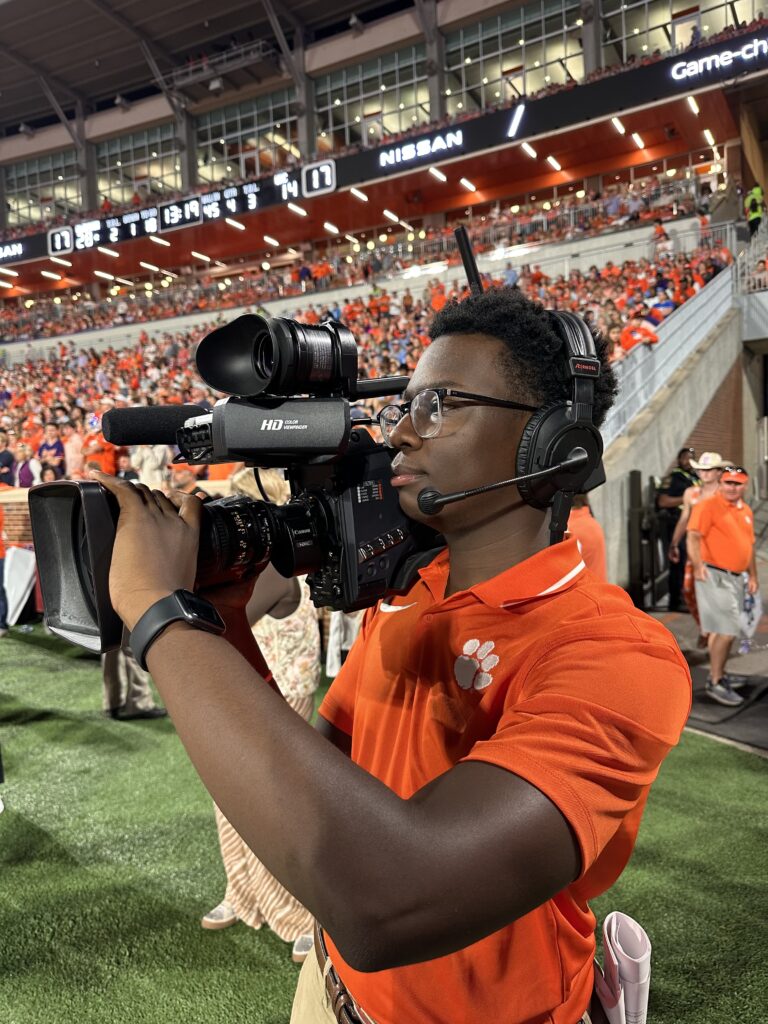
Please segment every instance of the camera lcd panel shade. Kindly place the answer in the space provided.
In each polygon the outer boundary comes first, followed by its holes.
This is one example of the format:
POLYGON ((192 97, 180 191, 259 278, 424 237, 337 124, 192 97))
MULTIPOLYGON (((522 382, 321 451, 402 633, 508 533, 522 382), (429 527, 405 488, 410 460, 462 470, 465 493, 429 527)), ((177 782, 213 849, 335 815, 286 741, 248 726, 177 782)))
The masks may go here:
POLYGON ((57 635, 92 651, 102 653, 120 646, 122 635, 122 622, 112 608, 109 596, 108 578, 116 529, 117 504, 109 493, 96 482, 59 481, 31 488, 28 499, 33 537, 47 626, 57 635))

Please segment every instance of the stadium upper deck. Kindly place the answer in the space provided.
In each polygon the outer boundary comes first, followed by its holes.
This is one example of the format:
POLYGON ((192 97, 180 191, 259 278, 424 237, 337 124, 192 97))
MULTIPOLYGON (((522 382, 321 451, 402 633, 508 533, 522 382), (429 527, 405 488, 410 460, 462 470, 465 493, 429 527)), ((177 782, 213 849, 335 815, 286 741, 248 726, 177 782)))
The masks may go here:
MULTIPOLYGON (((90 287, 117 277, 133 283, 152 266, 176 269, 262 253, 278 259, 316 239, 353 241, 359 233, 439 225, 446 212, 545 195, 561 196, 610 181, 641 179, 648 175, 706 177, 710 188, 762 176, 759 140, 764 134, 759 100, 768 72, 768 29, 749 2, 703 8, 681 20, 667 4, 651 0, 612 11, 610 0, 596 6, 592 21, 568 0, 545 9, 540 5, 507 5, 499 13, 479 4, 462 4, 463 25, 451 0, 431 5, 433 22, 421 24, 414 7, 358 25, 312 45, 295 30, 296 11, 282 10, 290 47, 276 17, 268 20, 274 45, 294 81, 254 64, 259 25, 221 21, 186 32, 159 17, 153 22, 142 1, 130 6, 145 19, 133 23, 105 3, 97 7, 149 62, 160 96, 135 103, 130 111, 105 110, 70 118, 54 92, 80 92, 79 74, 98 108, 113 86, 120 100, 137 94, 140 71, 116 58, 113 70, 92 69, 72 41, 69 85, 47 34, 34 41, 52 72, 40 79, 64 124, 8 135, 0 144, 8 221, 31 225, 34 207, 50 211, 51 229, 7 239, 0 248, 0 265, 17 271, 3 297, 24 296, 46 289, 90 287), (62 163, 62 188, 41 178, 43 163, 56 167, 56 152, 14 163, 14 155, 45 150, 67 130, 72 136, 77 189, 62 163), (218 72, 239 53, 244 62, 234 71, 265 74, 264 83, 251 87, 218 72), (101 193, 103 214, 59 224, 92 208, 101 193), (126 117, 143 132, 114 134, 126 117), (133 199, 136 207, 123 214, 107 208, 133 199), (147 127, 147 119, 164 111, 165 123, 147 127), (358 56, 371 59, 349 64, 350 41, 358 56), (217 44, 226 25, 231 31, 224 47, 217 44), (158 47, 168 54, 163 68, 157 60, 158 47)), ((8 21, 13 58, 37 74, 42 69, 20 54, 22 45, 32 48, 28 18, 8 21)), ((327 31, 320 13, 308 4, 310 34, 327 31)), ((12 116, 0 71, 0 119, 12 116)), ((244 5, 232 3, 227 18, 245 17, 244 5)), ((97 38, 90 52, 102 52, 110 37, 97 38)), ((83 4, 69 0, 72 21, 83 4)), ((19 108, 34 123, 33 109, 19 108)), ((348 16, 340 4, 333 15, 348 16)))

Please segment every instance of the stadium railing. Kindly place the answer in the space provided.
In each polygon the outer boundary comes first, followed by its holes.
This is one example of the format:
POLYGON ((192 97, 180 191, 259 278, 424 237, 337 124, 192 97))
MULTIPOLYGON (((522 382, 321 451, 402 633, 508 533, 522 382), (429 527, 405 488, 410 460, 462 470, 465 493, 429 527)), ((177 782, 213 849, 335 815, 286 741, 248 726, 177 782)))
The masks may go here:
POLYGON ((735 306, 735 270, 732 264, 723 270, 698 294, 676 310, 660 324, 657 333, 660 341, 651 347, 637 346, 622 363, 617 364, 616 370, 620 385, 618 400, 608 414, 601 430, 606 448, 620 436, 630 422, 638 415, 705 338, 735 306))

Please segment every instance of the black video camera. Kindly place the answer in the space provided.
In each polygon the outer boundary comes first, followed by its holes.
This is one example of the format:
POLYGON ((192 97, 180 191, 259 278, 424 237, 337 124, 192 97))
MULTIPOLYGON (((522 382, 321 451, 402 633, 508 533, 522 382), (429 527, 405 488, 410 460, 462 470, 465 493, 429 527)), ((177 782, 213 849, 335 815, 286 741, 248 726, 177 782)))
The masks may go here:
MULTIPOLYGON (((406 377, 357 380, 357 344, 351 330, 333 321, 311 326, 287 319, 247 314, 205 336, 196 352, 198 372, 213 389, 234 396, 218 401, 210 413, 189 405, 108 411, 102 423, 106 440, 119 445, 145 443, 178 445, 177 461, 198 464, 241 461, 253 466, 286 468, 292 497, 284 507, 238 495, 204 503, 196 587, 251 577, 268 560, 285 577, 306 574, 314 604, 350 612, 409 589, 418 568, 428 562, 443 544, 441 536, 404 516, 391 483, 391 452, 351 419, 350 399, 401 394, 408 382, 406 377)), ((31 488, 28 499, 47 625, 55 634, 94 651, 104 652, 121 645, 122 625, 109 600, 108 578, 119 510, 115 498, 97 482, 60 481, 31 488)))

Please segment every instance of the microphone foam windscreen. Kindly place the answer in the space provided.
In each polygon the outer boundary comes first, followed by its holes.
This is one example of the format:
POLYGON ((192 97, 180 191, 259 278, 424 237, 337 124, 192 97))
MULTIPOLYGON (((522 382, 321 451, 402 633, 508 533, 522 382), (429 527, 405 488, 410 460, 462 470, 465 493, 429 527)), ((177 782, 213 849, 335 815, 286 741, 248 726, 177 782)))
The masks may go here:
POLYGON ((176 441, 176 433, 184 424, 190 418, 206 414, 207 410, 199 406, 189 405, 140 406, 124 409, 113 409, 104 414, 102 421, 102 430, 106 441, 116 445, 161 444, 175 445, 176 441))

